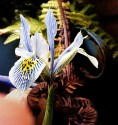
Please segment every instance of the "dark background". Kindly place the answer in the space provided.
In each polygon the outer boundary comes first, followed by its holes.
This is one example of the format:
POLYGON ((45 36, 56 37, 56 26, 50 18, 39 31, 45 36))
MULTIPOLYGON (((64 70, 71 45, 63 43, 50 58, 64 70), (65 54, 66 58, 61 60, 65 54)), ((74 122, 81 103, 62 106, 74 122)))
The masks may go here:
MULTIPOLYGON (((91 87, 89 85, 90 89, 89 91, 91 91, 91 88, 93 87, 93 91, 92 95, 96 94, 95 95, 96 104, 98 109, 100 122, 98 122, 98 124, 103 125, 112 125, 117 124, 117 119, 115 114, 117 114, 117 108, 118 102, 117 104, 118 96, 117 90, 118 76, 118 57, 115 61, 114 59, 113 65, 112 65, 109 67, 107 72, 110 72, 110 74, 102 77, 102 78, 96 81, 97 84, 96 85, 93 83, 94 85, 91 87)), ((89 3, 89 2, 94 4, 95 6, 95 12, 99 15, 100 19, 100 21, 104 29, 113 36, 117 43, 118 43, 118 0, 85 0, 85 3, 89 3)), ((118 50, 117 48, 117 52, 118 54, 118 50)))

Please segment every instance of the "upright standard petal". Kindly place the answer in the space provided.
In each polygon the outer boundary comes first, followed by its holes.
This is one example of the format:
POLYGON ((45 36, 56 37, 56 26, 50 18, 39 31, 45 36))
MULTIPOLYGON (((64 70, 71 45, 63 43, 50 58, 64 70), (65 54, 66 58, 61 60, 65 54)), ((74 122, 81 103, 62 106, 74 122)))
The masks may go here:
POLYGON ((29 51, 30 52, 32 52, 31 44, 30 37, 30 27, 27 20, 23 17, 24 16, 20 14, 21 23, 20 32, 20 47, 25 49, 29 51))
POLYGON ((48 64, 49 49, 49 46, 45 39, 44 39, 42 35, 37 32, 33 35, 35 36, 31 36, 31 39, 32 47, 34 55, 36 55, 36 56, 41 58, 45 60, 46 64, 48 64))
POLYGON ((48 41, 51 42, 50 44, 52 44, 52 39, 54 40, 55 35, 56 37, 57 31, 57 23, 52 11, 49 9, 48 10, 47 14, 46 12, 45 22, 47 29, 47 31, 48 41))
POLYGON ((64 55, 69 52, 73 50, 76 52, 77 49, 82 45, 84 37, 82 35, 81 30, 76 36, 74 40, 70 45, 69 47, 64 50, 60 56, 59 56, 54 64, 53 70, 55 70, 59 62, 60 62, 61 58, 64 58, 64 55))
POLYGON ((14 65, 11 69, 9 73, 9 78, 12 84, 18 89, 22 91, 24 91, 28 89, 35 81, 38 78, 45 66, 45 64, 42 60, 41 58, 36 58, 38 59, 33 58, 29 58, 24 60, 25 59, 20 58, 14 65))
POLYGON ((49 8, 45 18, 45 22, 47 29, 47 33, 48 41, 50 46, 51 56, 51 62, 50 71, 51 77, 53 72, 54 57, 54 39, 57 33, 57 23, 55 17, 53 15, 53 11, 52 13, 50 9, 49 8))
POLYGON ((86 53, 84 49, 80 48, 78 49, 78 53, 79 53, 87 57, 96 68, 98 68, 98 60, 94 57, 86 53))

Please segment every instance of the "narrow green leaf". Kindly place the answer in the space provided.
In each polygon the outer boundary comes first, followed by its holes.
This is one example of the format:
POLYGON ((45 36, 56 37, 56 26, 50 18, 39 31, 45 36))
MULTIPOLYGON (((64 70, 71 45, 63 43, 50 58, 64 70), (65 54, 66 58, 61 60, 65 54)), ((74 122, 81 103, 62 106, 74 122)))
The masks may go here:
POLYGON ((46 107, 44 119, 42 125, 52 125, 53 115, 53 95, 54 89, 52 84, 48 90, 48 95, 46 107))

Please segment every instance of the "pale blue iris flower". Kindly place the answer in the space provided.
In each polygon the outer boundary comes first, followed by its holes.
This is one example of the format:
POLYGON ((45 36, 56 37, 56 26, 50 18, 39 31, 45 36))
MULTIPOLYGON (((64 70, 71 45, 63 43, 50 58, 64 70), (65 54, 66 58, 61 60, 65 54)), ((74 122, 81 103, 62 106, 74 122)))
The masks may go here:
POLYGON ((73 59, 77 52, 87 57, 96 68, 98 68, 98 62, 96 58, 87 54, 84 49, 80 48, 81 44, 82 45, 84 37, 82 35, 81 31, 77 34, 74 40, 70 45, 69 47, 65 49, 59 57, 54 61, 54 39, 57 33, 57 23, 55 17, 53 16, 53 12, 49 9, 47 13, 45 18, 45 22, 47 29, 47 34, 48 44, 47 42, 43 37, 42 35, 37 32, 34 35, 30 37, 30 28, 28 23, 26 19, 21 15, 20 16, 21 21, 20 36, 20 42, 19 47, 15 49, 16 56, 17 55, 21 57, 14 65, 11 69, 9 73, 9 78, 12 83, 16 88, 21 90, 23 91, 27 90, 40 75, 41 75, 42 71, 44 71, 48 74, 46 74, 50 79, 51 80, 73 59), (51 61, 49 63, 49 54, 50 56, 51 61))
POLYGON ((46 63, 48 63, 47 57, 48 57, 49 50, 49 46, 46 41, 42 36, 42 35, 37 32, 30 38, 30 28, 28 23, 26 19, 21 15, 20 16, 21 21, 20 36, 20 42, 19 47, 15 49, 15 51, 16 55, 21 57, 14 65, 11 69, 9 73, 9 78, 12 84, 17 88, 23 91, 27 90, 35 81, 39 76, 46 65, 46 63))

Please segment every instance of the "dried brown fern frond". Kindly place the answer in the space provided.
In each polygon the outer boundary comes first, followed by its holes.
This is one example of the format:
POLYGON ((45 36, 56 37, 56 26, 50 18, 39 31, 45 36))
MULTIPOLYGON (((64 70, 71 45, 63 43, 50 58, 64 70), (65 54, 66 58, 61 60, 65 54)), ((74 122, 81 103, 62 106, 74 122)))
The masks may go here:
POLYGON ((40 99, 43 98, 46 100, 47 96, 47 92, 48 88, 47 82, 42 82, 40 83, 32 89, 28 95, 27 100, 29 106, 34 115, 37 116, 41 111, 42 110, 40 104, 40 99))
MULTIPOLYGON (((63 91, 64 91, 64 93, 72 95, 71 94, 74 94, 74 92, 76 92, 78 90, 78 87, 83 87, 84 86, 84 83, 85 83, 84 80, 79 79, 76 75, 76 74, 73 73, 73 72, 70 73, 69 80, 66 80, 67 78, 65 77, 65 79, 62 80, 63 82, 67 84, 64 84, 64 86, 63 86, 63 91)), ((72 70, 71 70, 72 71, 72 70)))
POLYGON ((69 76, 69 80, 65 70, 67 69, 65 67, 62 72, 56 76, 55 80, 53 80, 57 83, 58 83, 59 88, 61 88, 61 90, 57 89, 61 92, 59 93, 62 93, 67 96, 68 95, 72 95, 76 92, 77 92, 80 87, 84 87, 85 83, 85 80, 82 78, 77 76, 77 74, 74 70, 74 69, 72 62, 69 66, 68 64, 68 68, 70 69, 69 76))
MULTIPOLYGON (((77 96, 73 97, 69 95, 64 95, 64 91, 61 91, 60 93, 60 86, 58 86, 58 83, 54 83, 55 92, 54 93, 54 104, 53 102, 54 107, 54 111, 55 117, 58 117, 58 121, 59 120, 61 116, 66 124, 75 125, 95 125, 95 124, 97 120, 97 112, 94 107, 92 103, 89 99, 77 96), (58 90, 59 88, 59 92, 58 90)), ((45 111, 45 107, 47 98, 47 91, 48 87, 46 82, 41 82, 41 83, 34 87, 30 92, 27 98, 28 103, 32 111, 35 116, 39 116, 43 117, 42 111, 43 112, 45 111)))
POLYGON ((85 98, 77 97, 78 98, 74 97, 76 98, 66 97, 67 98, 61 97, 60 99, 60 96, 56 96, 55 99, 55 103, 54 108, 56 111, 57 112, 62 115, 65 120, 66 120, 68 125, 95 125, 95 124, 97 120, 97 112, 93 106, 90 100, 85 98))

